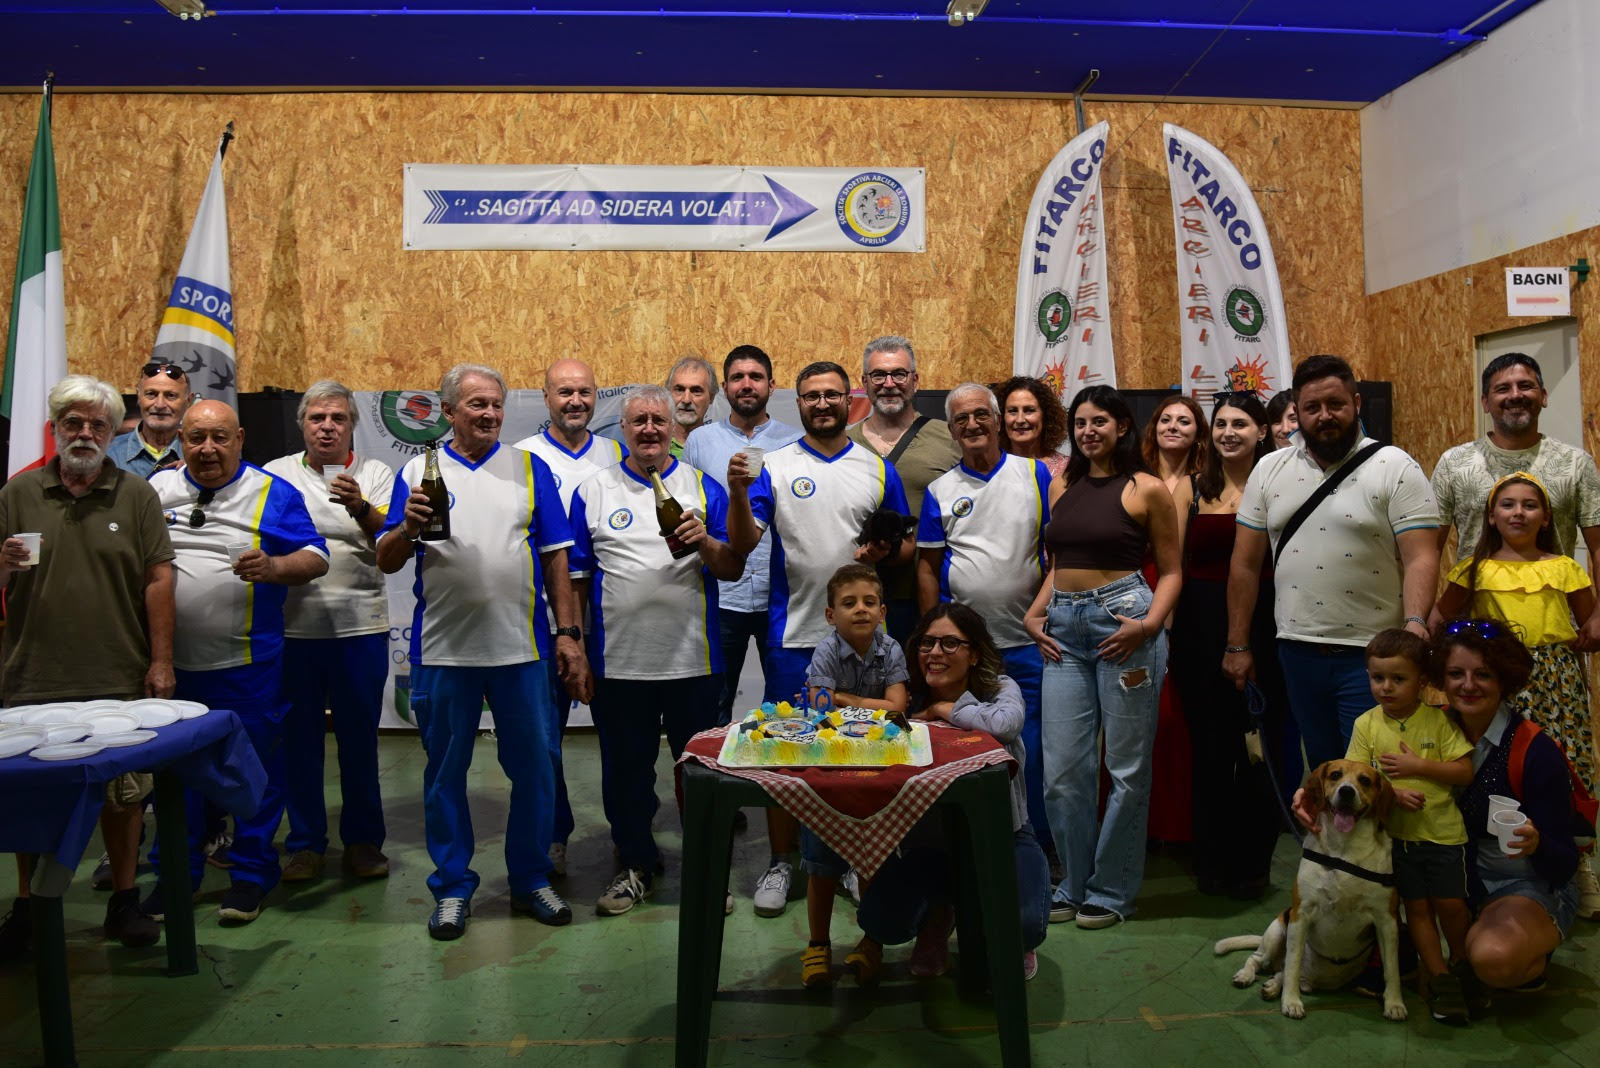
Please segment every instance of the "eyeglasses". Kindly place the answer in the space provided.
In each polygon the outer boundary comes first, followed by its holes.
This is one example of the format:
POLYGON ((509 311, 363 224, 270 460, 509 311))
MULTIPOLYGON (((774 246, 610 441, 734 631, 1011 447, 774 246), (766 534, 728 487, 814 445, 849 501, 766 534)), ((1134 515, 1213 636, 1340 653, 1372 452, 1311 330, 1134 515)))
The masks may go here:
POLYGON ((140 377, 145 378, 151 377, 157 374, 164 374, 173 379, 182 379, 187 377, 187 372, 177 364, 163 361, 152 361, 143 366, 140 377))
POLYGON ((964 425, 968 423, 981 424, 988 424, 994 420, 994 415, 986 407, 972 412, 959 413, 952 417, 951 422, 958 426, 964 425))
POLYGON ((944 635, 940 636, 924 635, 917 643, 918 652, 931 652, 937 647, 948 653, 953 653, 965 647, 970 647, 972 643, 965 639, 952 635, 944 635))
POLYGON ((69 415, 59 420, 58 424, 67 434, 74 435, 79 433, 86 427, 90 428, 96 437, 105 436, 110 430, 110 423, 104 420, 87 420, 82 417, 74 415, 69 415))
POLYGON ((1509 633, 1506 627, 1500 623, 1492 620, 1472 619, 1460 619, 1449 622, 1444 628, 1444 633, 1451 636, 1467 634, 1490 640, 1503 638, 1509 633))
POLYGON ((890 371, 878 370, 865 373, 865 378, 875 384, 881 385, 886 381, 892 381, 897 384, 902 384, 908 381, 911 376, 912 372, 905 369, 898 369, 890 371))
POLYGON ((198 529, 203 527, 206 521, 206 516, 202 510, 212 502, 215 496, 216 490, 205 488, 199 492, 196 506, 192 511, 188 520, 189 528, 198 529))
POLYGON ((847 398, 848 394, 837 391, 828 391, 822 392, 815 391, 800 394, 798 398, 802 404, 813 407, 823 404, 831 406, 839 403, 847 398))

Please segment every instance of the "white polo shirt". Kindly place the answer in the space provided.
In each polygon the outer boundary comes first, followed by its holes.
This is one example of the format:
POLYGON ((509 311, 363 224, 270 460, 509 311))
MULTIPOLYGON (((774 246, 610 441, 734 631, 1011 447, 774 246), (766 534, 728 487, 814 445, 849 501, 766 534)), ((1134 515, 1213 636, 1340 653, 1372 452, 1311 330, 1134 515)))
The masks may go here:
POLYGON ((821 455, 803 439, 766 455, 764 469, 750 488, 749 495, 756 524, 773 533, 769 591, 770 643, 787 648, 813 648, 833 630, 826 621, 827 583, 837 568, 852 562, 857 538, 868 515, 882 507, 908 514, 904 490, 894 468, 870 450, 850 442, 832 458, 821 455))
MULTIPOLYGON (((440 472, 450 499, 451 538, 441 542, 417 542, 410 662, 427 667, 496 667, 549 658, 550 650, 540 554, 568 547, 572 540, 556 487, 545 464, 525 450, 498 443, 476 464, 461 458, 448 443, 439 450, 440 472)), ((423 477, 425 455, 409 459, 396 478, 383 534, 403 523, 406 499, 423 477)))
MULTIPOLYGON (((1403 626, 1402 571, 1395 538, 1400 533, 1439 526, 1438 507, 1428 479, 1414 459, 1398 447, 1383 447, 1340 484, 1295 533, 1275 570, 1275 610, 1279 638, 1363 647, 1379 630, 1403 626)), ((1295 444, 1263 457, 1249 476, 1237 514, 1238 524, 1268 533, 1271 554, 1286 523, 1326 477, 1372 440, 1363 437, 1340 464, 1325 473, 1306 448, 1303 437, 1297 436, 1295 444)))
MULTIPOLYGON (((264 469, 292 484, 302 493, 313 524, 326 541, 330 556, 328 573, 312 582, 288 589, 284 612, 286 637, 301 639, 331 639, 387 632, 390 626, 384 577, 377 566, 375 539, 368 537, 342 505, 332 502, 323 476, 307 465, 305 451, 270 461, 264 469)), ((380 515, 386 515, 393 490, 394 470, 380 460, 353 456, 348 474, 358 483, 364 497, 380 515)))
POLYGON ((1043 462, 1001 453, 999 464, 983 475, 961 464, 932 481, 924 494, 917 536, 918 549, 944 549, 939 575, 941 600, 963 602, 983 616, 998 647, 1005 649, 1034 644, 1021 620, 1037 595, 1045 574, 1043 531, 1049 518, 1048 489, 1051 475, 1043 462))
MULTIPOLYGON (((604 678, 638 680, 691 678, 722 672, 717 615, 717 587, 696 553, 674 561, 658 528, 652 485, 622 462, 592 475, 575 489, 569 518, 574 540, 570 566, 575 577, 589 577, 592 614, 587 648, 596 674, 604 678)), ((685 463, 673 459, 662 476, 667 489, 683 508, 700 511, 710 537, 726 542, 727 493, 714 480, 685 463)))
POLYGON ((627 454, 627 450, 620 442, 591 433, 585 445, 576 452, 570 451, 552 436, 547 429, 516 442, 514 447, 528 451, 543 460, 550 470, 553 481, 560 495, 561 507, 569 513, 574 490, 594 472, 617 465, 627 454))
POLYGON ((176 618, 173 661, 176 668, 192 671, 216 670, 267 661, 281 653, 284 630, 283 606, 288 588, 278 583, 245 582, 232 572, 228 545, 243 543, 277 557, 308 548, 327 560, 329 552, 306 509, 303 496, 290 483, 252 464, 242 462, 232 481, 212 492, 192 482, 186 468, 155 471, 149 483, 157 491, 174 551, 176 618))

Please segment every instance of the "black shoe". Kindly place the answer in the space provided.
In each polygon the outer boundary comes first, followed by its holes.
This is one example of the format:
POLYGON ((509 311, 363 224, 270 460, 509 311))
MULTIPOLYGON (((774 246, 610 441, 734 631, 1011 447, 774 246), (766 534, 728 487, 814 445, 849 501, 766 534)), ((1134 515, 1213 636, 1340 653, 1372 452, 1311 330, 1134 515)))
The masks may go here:
POLYGON ((735 833, 742 833, 748 830, 748 818, 746 813, 742 808, 736 811, 732 826, 735 833))
POLYGON ((1384 976, 1380 951, 1375 945, 1370 952, 1368 961, 1363 971, 1353 984, 1353 992, 1361 996, 1380 1000, 1385 994, 1386 981, 1384 976))
POLYGON ((12 909, 0 923, 0 967, 26 960, 30 956, 32 930, 30 902, 29 898, 16 898, 12 909))
POLYGON ((224 893, 218 911, 219 919, 237 924, 249 923, 259 916, 263 891, 259 884, 243 881, 236 881, 231 884, 229 890, 224 893))
POLYGON ((136 889, 130 888, 112 893, 108 903, 104 924, 104 931, 106 939, 117 939, 127 948, 141 948, 153 945, 159 940, 160 926, 158 922, 143 912, 140 906, 136 889))
POLYGON ((1459 983, 1469 1019, 1478 1019, 1487 1015, 1492 1009, 1492 1002, 1489 988, 1476 974, 1469 961, 1462 959, 1451 964, 1451 974, 1459 983))
POLYGON ((1469 1014, 1461 982, 1457 976, 1448 972, 1430 977, 1428 981, 1426 1004, 1434 1020, 1455 1026, 1465 1026, 1469 1020, 1469 1014))

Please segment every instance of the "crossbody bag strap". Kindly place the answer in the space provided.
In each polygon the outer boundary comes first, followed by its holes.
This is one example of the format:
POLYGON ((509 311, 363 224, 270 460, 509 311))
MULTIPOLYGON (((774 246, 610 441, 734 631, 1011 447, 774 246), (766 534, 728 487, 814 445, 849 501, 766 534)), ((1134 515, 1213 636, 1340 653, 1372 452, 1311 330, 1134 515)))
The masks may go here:
POLYGON ((925 415, 919 415, 901 437, 888 455, 883 458, 892 466, 896 464, 922 427, 932 419, 925 415))
POLYGON ((1292 537, 1324 500, 1351 474, 1383 446, 1381 442, 1373 442, 1356 453, 1348 463, 1326 478, 1291 517, 1281 533, 1273 557, 1275 568, 1292 537))

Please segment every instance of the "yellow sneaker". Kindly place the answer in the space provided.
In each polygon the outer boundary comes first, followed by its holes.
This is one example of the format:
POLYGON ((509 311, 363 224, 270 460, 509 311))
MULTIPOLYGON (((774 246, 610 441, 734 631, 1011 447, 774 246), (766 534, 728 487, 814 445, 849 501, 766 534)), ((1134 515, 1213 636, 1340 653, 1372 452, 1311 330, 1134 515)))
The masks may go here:
POLYGON ((846 969, 854 969, 858 984, 862 986, 871 986, 877 983, 882 967, 882 947, 871 939, 863 938, 845 959, 846 969))
POLYGON ((808 946, 802 956, 802 983, 804 987, 812 989, 830 986, 832 982, 831 965, 831 946, 808 946))

